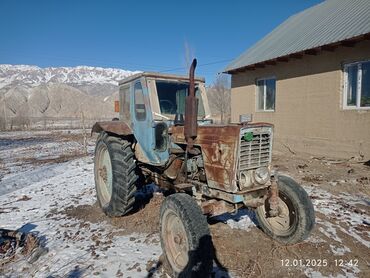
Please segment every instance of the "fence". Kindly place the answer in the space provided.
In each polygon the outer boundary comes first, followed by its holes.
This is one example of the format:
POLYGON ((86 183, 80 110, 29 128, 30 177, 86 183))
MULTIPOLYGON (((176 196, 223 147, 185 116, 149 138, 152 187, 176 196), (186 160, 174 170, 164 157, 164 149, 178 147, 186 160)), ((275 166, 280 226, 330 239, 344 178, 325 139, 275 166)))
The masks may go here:
POLYGON ((62 118, 48 117, 10 117, 6 118, 0 116, 0 131, 19 130, 37 130, 60 129, 80 129, 84 128, 88 129, 92 127, 95 122, 100 121, 109 121, 113 119, 109 118, 93 118, 95 119, 88 118, 84 118, 82 114, 81 117, 66 117, 62 118))

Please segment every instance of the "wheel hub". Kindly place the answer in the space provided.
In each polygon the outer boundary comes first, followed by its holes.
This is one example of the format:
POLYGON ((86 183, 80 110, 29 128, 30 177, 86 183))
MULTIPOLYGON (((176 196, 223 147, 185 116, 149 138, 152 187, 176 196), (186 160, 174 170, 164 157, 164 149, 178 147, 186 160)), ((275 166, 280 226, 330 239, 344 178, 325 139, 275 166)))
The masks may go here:
POLYGON ((285 231, 289 229, 290 225, 290 221, 289 210, 286 204, 279 198, 278 201, 278 212, 277 216, 268 218, 269 223, 276 229, 278 229, 282 231, 285 231))
POLYGON ((103 206, 109 203, 112 195, 112 182, 113 178, 112 171, 112 166, 110 156, 107 147, 103 145, 99 149, 96 155, 97 156, 96 173, 97 181, 96 179, 97 185, 97 189, 101 197, 101 202, 103 206))
POLYGON ((277 212, 276 216, 270 215, 266 208, 265 204, 257 209, 262 210, 261 216, 262 215, 266 216, 261 220, 265 222, 276 235, 283 236, 287 235, 295 224, 296 220, 296 212, 293 207, 293 206, 288 198, 282 194, 278 194, 281 195, 277 198, 278 202, 277 208, 277 212))
POLYGON ((101 167, 103 168, 99 168, 99 171, 98 169, 100 177, 103 179, 104 183, 107 183, 108 179, 107 169, 106 166, 101 167))
POLYGON ((179 235, 175 235, 174 240, 174 241, 177 245, 181 245, 182 244, 182 240, 181 235, 177 234, 179 235))
POLYGON ((168 211, 164 217, 162 235, 164 239, 164 244, 167 251, 168 259, 172 267, 176 272, 180 272, 184 269, 188 262, 188 252, 189 250, 187 237, 186 233, 185 228, 178 215, 171 211, 168 211))

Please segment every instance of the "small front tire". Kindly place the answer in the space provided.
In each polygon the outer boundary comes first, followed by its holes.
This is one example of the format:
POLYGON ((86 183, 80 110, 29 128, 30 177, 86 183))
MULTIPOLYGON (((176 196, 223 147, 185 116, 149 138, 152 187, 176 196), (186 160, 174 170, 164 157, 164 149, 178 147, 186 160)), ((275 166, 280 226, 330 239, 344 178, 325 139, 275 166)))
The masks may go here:
POLYGON ((314 226, 315 220, 314 209, 311 201, 306 191, 296 182, 292 178, 285 176, 278 176, 277 182, 279 191, 279 215, 275 217, 269 217, 269 204, 267 199, 265 204, 256 209, 256 217, 262 230, 268 235, 274 239, 284 244, 294 244, 303 241, 308 237, 314 226))
POLYGON ((173 271, 174 277, 209 277, 212 269, 213 259, 213 246, 207 221, 196 201, 189 195, 182 193, 177 193, 167 197, 162 204, 160 212, 160 234, 162 249, 166 259, 173 271))

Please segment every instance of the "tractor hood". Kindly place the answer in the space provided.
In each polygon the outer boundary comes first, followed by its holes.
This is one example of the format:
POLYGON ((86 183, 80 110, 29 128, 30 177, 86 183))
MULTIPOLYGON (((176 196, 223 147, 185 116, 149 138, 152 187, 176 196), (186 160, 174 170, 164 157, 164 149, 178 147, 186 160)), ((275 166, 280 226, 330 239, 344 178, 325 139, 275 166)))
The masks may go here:
MULTIPOLYGON (((197 138, 194 141, 194 146, 199 146, 202 152, 207 179, 209 187, 223 190, 229 192, 238 192, 238 179, 239 175, 238 171, 239 165, 239 153, 241 141, 245 130, 262 127, 270 127, 272 130, 272 125, 265 123, 255 123, 253 124, 243 125, 239 124, 221 125, 210 125, 198 126, 197 138)), ((178 144, 186 144, 183 126, 172 126, 169 130, 172 142, 178 144)))

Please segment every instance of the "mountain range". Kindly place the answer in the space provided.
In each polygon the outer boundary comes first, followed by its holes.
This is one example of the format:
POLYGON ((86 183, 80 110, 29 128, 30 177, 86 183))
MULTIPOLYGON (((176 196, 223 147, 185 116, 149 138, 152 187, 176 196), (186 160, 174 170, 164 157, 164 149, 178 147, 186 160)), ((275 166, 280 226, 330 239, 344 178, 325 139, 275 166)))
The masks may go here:
POLYGON ((79 117, 82 110, 87 118, 96 118, 111 117, 115 115, 113 111, 113 100, 117 97, 118 91, 118 81, 139 71, 128 71, 120 69, 83 66, 71 67, 55 67, 41 68, 36 66, 22 65, 6 65, 0 65, 0 116, 15 117, 19 116, 26 117, 56 117, 60 118, 71 117, 79 117))

